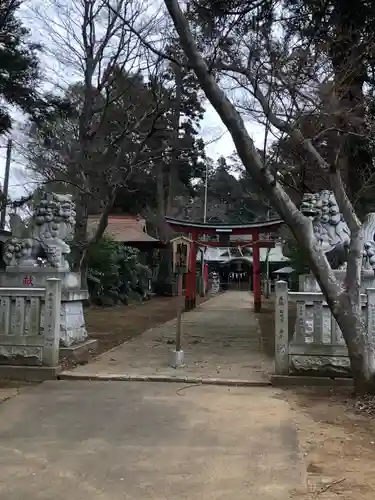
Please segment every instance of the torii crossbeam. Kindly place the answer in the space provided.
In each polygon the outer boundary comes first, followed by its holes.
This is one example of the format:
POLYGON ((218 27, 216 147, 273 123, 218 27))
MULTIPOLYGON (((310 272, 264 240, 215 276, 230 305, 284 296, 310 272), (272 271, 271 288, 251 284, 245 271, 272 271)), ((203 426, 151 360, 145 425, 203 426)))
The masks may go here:
POLYGON ((187 310, 194 308, 196 304, 196 269, 197 247, 205 245, 215 247, 220 247, 241 246, 242 248, 253 247, 253 276, 254 310, 258 313, 261 309, 261 277, 260 254, 260 248, 271 248, 275 246, 275 242, 269 236, 280 228, 283 223, 281 219, 274 219, 246 224, 237 224, 207 223, 187 221, 166 217, 165 221, 174 231, 188 235, 194 243, 190 255, 190 268, 186 280, 185 306, 187 310), (205 235, 211 236, 216 235, 220 238, 218 242, 213 242, 199 241, 200 237, 205 235), (248 235, 250 240, 230 241, 230 237, 234 235, 248 235), (261 238, 261 235, 268 235, 266 238, 261 238))

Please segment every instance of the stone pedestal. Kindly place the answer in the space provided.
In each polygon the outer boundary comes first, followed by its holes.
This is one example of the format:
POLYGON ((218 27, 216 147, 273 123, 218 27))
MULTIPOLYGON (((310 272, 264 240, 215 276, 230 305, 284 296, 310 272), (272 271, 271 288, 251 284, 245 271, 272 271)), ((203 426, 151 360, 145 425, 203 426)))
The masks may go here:
POLYGON ((87 333, 83 311, 83 301, 88 299, 88 292, 84 290, 63 290, 61 304, 60 327, 60 346, 67 347, 86 341, 87 337, 87 333))
MULTIPOLYGON (((26 267, 8 266, 5 273, 0 273, 0 287, 7 287, 32 288, 45 287, 47 278, 59 278, 62 282, 61 312, 60 321, 60 347, 70 347, 81 343, 87 341, 87 333, 83 311, 83 301, 88 299, 88 291, 80 289, 81 281, 80 273, 75 273, 55 270, 51 268, 35 267, 26 267)), ((43 309, 41 313, 43 319, 43 309)))

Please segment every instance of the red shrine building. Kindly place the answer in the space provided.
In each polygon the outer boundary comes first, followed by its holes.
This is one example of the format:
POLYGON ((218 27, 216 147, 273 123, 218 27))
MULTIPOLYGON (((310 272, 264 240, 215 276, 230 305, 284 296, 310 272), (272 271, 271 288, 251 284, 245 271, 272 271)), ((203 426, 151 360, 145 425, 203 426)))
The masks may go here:
POLYGON ((277 233, 284 221, 277 219, 245 224, 229 224, 207 223, 187 221, 166 217, 166 221, 176 233, 184 234, 190 238, 193 242, 192 249, 190 253, 190 260, 189 271, 186 277, 186 290, 185 295, 186 309, 191 309, 195 307, 196 297, 197 253, 202 247, 220 247, 244 249, 248 248, 252 248, 252 278, 254 298, 254 309, 257 313, 261 308, 261 271, 260 248, 271 248, 275 247, 277 233))

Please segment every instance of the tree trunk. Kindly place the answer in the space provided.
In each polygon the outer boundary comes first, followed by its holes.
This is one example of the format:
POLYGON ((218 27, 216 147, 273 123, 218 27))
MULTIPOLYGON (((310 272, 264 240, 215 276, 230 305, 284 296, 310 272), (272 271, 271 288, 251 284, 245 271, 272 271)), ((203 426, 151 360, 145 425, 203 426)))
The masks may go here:
POLYGON ((77 272, 81 271, 80 266, 81 261, 83 252, 86 245, 87 237, 87 225, 88 213, 86 199, 86 197, 83 193, 80 197, 79 201, 76 205, 76 222, 74 240, 73 244, 71 246, 71 265, 72 271, 77 272))
MULTIPOLYGON (((352 234, 353 254, 349 259, 347 276, 349 280, 347 293, 343 292, 327 260, 312 231, 312 222, 302 215, 275 177, 263 162, 246 129, 243 119, 232 103, 220 88, 215 77, 198 51, 187 22, 179 6, 178 0, 163 0, 173 21, 180 38, 181 45, 207 97, 231 135, 238 154, 245 168, 253 180, 262 190, 280 216, 292 231, 304 255, 309 266, 316 278, 332 312, 342 331, 347 345, 356 389, 362 392, 369 382, 369 375, 366 369, 366 335, 361 320, 360 293, 360 271, 358 275, 359 246, 355 237, 361 226, 343 187, 338 171, 331 172, 331 184, 340 208, 352 234)), ((312 163, 328 171, 329 166, 314 147, 310 141, 306 139, 295 124, 291 125, 281 120, 273 112, 249 68, 236 68, 231 70, 246 76, 253 87, 255 95, 271 124, 283 132, 288 134, 303 151, 312 163)))
MULTIPOLYGON (((159 249, 159 264, 157 277, 155 287, 155 292, 159 295, 165 296, 163 295, 171 296, 174 294, 172 261, 172 253, 171 248, 167 247, 159 249)), ((157 222, 158 236, 161 241, 165 243, 169 242, 171 230, 165 221, 165 214, 167 199, 165 185, 165 179, 164 164, 160 162, 157 173, 157 222)))
POLYGON ((373 392, 374 388, 368 361, 368 352, 369 347, 367 341, 367 334, 365 326, 361 316, 361 307, 357 300, 350 297, 349 293, 344 293, 340 298, 338 311, 333 305, 334 316, 341 330, 348 349, 351 369, 356 393, 361 394, 368 392, 373 392))
POLYGON ((180 123, 181 115, 181 108, 183 85, 181 66, 174 64, 172 65, 175 78, 175 85, 176 89, 175 102, 175 108, 172 117, 172 126, 173 130, 172 149, 170 162, 169 164, 168 181, 165 206, 165 215, 171 215, 172 207, 174 199, 175 190, 175 186, 178 180, 178 175, 177 166, 180 153, 179 142, 180 123))
MULTIPOLYGON (((179 154, 179 133, 181 109, 182 81, 181 68, 175 65, 174 69, 176 84, 176 105, 172 119, 173 132, 172 151, 170 160, 168 163, 161 166, 157 181, 158 191, 158 226, 160 238, 166 243, 171 239, 171 230, 165 221, 165 216, 171 214, 174 199, 175 185, 177 181, 177 165, 179 154), (163 167, 168 170, 165 173, 163 167)), ((176 284, 173 275, 172 263, 173 257, 171 247, 160 249, 159 256, 159 268, 157 288, 159 294, 171 296, 176 294, 176 284)))

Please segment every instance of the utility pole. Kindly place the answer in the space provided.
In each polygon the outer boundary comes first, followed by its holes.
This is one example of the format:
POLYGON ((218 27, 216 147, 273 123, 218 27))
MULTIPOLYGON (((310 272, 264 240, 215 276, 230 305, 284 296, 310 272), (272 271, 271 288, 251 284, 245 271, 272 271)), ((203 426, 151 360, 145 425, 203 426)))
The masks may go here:
POLYGON ((1 209, 0 222, 0 229, 4 231, 6 218, 6 213, 8 197, 9 180, 10 172, 11 161, 12 145, 12 139, 8 139, 6 151, 6 160, 5 171, 3 191, 3 205, 1 209))
MULTIPOLYGON (((207 209, 208 187, 208 162, 206 162, 205 179, 204 200, 204 221, 202 222, 206 223, 207 221, 207 209)), ((201 254, 201 288, 200 293, 201 291, 201 296, 205 296, 205 288, 204 275, 205 265, 204 252, 202 249, 201 254)), ((204 240, 208 239, 208 235, 204 235, 204 240)))

